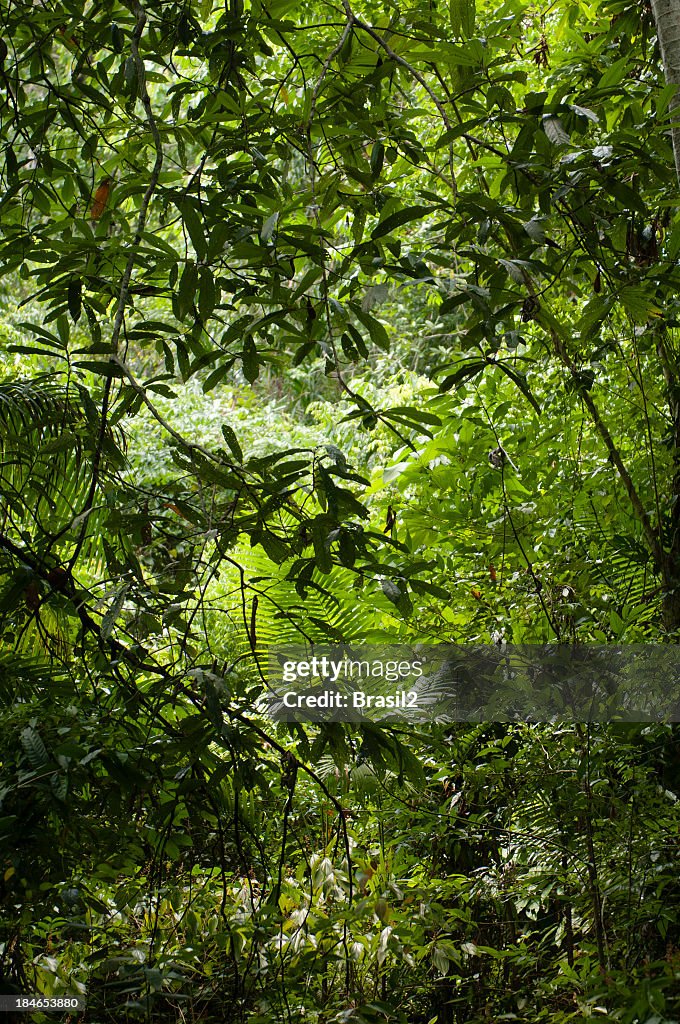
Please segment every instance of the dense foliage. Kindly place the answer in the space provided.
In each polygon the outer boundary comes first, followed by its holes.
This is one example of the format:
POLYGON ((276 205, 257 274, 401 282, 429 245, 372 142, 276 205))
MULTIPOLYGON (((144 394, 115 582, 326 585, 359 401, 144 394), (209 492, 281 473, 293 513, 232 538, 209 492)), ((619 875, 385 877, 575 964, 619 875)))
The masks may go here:
POLYGON ((81 4, 2 0, 0 55, 0 307, 0 990, 82 995, 85 1021, 208 1021, 447 1024, 493 1020, 672 1022, 680 1012, 679 826, 680 742, 672 724, 493 723, 407 727, 275 725, 258 712, 270 646, 286 642, 677 642, 680 625, 680 354, 678 350, 680 207, 670 129, 677 96, 664 77, 652 8, 627 0, 379 2, 158 0, 81 4))

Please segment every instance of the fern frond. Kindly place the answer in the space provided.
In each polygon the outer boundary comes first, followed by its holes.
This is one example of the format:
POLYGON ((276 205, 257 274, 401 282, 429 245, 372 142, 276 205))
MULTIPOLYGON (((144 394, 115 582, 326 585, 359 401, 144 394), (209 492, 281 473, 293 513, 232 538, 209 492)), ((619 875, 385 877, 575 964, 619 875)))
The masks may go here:
MULTIPOLYGON (((28 380, 0 381, 0 522, 9 523, 32 536, 34 549, 40 549, 44 538, 50 539, 61 535, 82 510, 91 482, 91 460, 99 430, 95 408, 84 388, 64 385, 49 374, 28 380)), ((124 435, 107 431, 104 439, 105 457, 100 467, 100 475, 122 466, 125 460, 119 445, 124 435)), ((100 531, 95 514, 89 524, 90 536, 98 536, 100 531)))

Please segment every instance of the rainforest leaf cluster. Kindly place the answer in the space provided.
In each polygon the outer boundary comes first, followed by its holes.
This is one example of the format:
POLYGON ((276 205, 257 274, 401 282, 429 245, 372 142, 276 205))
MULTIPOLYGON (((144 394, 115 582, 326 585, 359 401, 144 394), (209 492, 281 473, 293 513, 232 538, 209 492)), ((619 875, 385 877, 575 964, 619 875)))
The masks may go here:
POLYGON ((70 1020, 461 1024, 501 1020, 566 1022, 598 1017, 626 1024, 673 1022, 680 1013, 679 825, 680 741, 673 723, 587 723, 275 724, 260 712, 270 650, 284 643, 677 643, 680 626, 680 204, 673 146, 676 88, 650 5, 630 1, 316 0, 136 0, 80 3, 1 0, 0 22, 0 991, 80 996, 87 1008, 70 1020))

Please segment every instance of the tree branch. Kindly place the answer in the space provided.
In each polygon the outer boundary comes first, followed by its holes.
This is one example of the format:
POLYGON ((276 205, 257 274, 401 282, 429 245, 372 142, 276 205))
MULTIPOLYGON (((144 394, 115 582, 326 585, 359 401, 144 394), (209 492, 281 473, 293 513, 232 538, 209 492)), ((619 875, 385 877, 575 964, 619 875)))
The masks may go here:
MULTIPOLYGON (((654 527, 619 450, 590 393, 582 387, 578 391, 590 415, 591 420, 607 450, 610 461, 615 467, 623 484, 632 507, 642 527, 647 543, 657 565, 665 578, 667 574, 666 560, 659 533, 654 527)), ((554 317, 543 308, 537 314, 537 320, 548 330, 557 356, 570 373, 575 382, 581 382, 581 377, 578 368, 570 355, 558 324, 554 317)))

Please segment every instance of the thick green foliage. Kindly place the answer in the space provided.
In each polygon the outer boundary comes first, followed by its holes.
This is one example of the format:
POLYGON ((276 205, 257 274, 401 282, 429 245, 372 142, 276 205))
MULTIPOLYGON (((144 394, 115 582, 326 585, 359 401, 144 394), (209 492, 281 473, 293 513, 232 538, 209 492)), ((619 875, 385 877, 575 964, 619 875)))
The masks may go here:
POLYGON ((0 986, 88 996, 84 1021, 209 1021, 445 1024, 505 1020, 568 1022, 598 1016, 629 1024, 669 1023, 679 1016, 678 842, 679 753, 671 726, 462 725, 410 731, 348 726, 276 727, 257 714, 269 645, 289 640, 562 641, 676 640, 680 621, 680 370, 677 341, 680 235, 668 109, 650 10, 626 0, 529 5, 521 0, 337 4, 250 0, 76 4, 3 0, 0 51, 0 271, 3 275, 0 410, 0 986))

